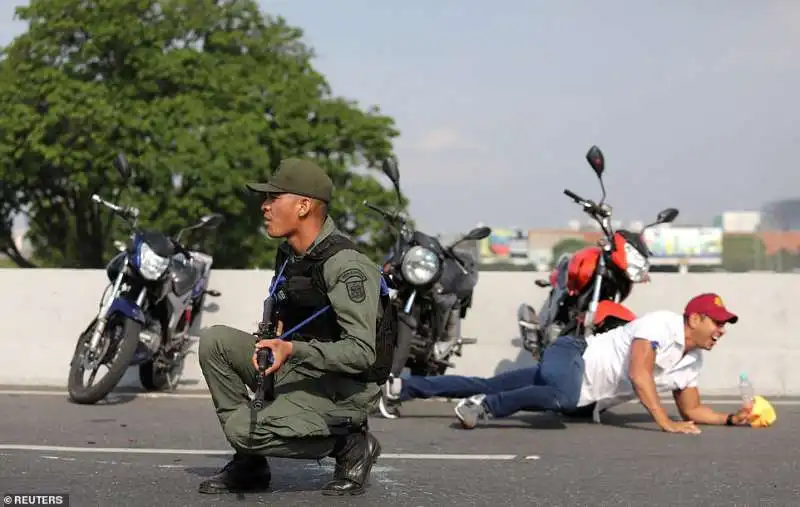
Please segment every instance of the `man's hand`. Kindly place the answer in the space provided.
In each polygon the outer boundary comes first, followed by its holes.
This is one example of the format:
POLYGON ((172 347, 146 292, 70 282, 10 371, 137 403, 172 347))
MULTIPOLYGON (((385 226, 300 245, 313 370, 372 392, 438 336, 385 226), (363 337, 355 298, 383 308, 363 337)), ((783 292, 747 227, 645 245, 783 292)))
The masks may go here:
MULTIPOLYGON (((697 424, 722 425, 726 424, 730 414, 723 412, 716 412, 709 407, 702 404, 700 400, 699 391, 697 387, 688 387, 686 388, 673 391, 673 395, 679 410, 684 419, 693 421, 697 424)), ((748 406, 743 406, 731 417, 731 421, 735 426, 746 425, 750 423, 753 417, 752 410, 752 405, 748 406)))
POLYGON ((670 420, 664 423, 661 427, 663 431, 671 433, 698 434, 702 431, 697 427, 693 421, 674 421, 670 420))
POLYGON ((752 412, 752 406, 744 406, 732 416, 732 422, 736 425, 745 425, 750 423, 750 420, 753 415, 752 412))
POLYGON ((256 343, 254 352, 252 358, 252 363, 257 371, 258 369, 257 354, 259 349, 268 348, 272 351, 273 359, 273 364, 263 373, 266 375, 270 374, 278 370, 293 353, 293 343, 290 341, 286 341, 279 339, 266 339, 256 343))

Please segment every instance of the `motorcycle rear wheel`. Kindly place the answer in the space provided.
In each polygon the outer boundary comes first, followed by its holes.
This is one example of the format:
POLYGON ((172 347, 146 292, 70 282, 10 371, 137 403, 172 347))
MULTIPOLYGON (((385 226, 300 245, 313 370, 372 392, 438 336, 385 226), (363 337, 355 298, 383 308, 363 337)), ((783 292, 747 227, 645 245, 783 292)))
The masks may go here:
MULTIPOLYGON (((96 384, 85 386, 83 377, 85 370, 83 363, 83 357, 86 353, 93 327, 89 328, 86 333, 80 336, 71 364, 68 379, 68 392, 70 400, 78 404, 94 404, 106 397, 114 388, 125 374, 136 351, 139 341, 139 334, 142 328, 141 324, 118 314, 109 318, 101 340, 114 340, 115 334, 117 338, 116 344, 112 342, 105 356, 112 351, 116 352, 111 359, 108 373, 96 384)), ((104 357, 100 364, 108 364, 104 357)))

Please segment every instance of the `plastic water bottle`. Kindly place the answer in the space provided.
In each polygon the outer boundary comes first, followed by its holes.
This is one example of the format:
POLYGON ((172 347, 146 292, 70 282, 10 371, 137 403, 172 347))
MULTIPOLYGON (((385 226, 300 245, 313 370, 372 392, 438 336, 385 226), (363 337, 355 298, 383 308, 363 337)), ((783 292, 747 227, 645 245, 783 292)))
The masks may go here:
POLYGON ((755 394, 753 386, 748 377, 746 373, 740 373, 739 378, 739 390, 742 400, 744 407, 752 407, 755 394))

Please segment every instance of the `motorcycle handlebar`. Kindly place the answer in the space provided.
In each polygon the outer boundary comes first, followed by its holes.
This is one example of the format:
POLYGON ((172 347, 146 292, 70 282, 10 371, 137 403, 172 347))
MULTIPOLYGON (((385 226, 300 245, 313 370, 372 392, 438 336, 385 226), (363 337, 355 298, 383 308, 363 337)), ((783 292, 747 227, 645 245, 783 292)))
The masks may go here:
POLYGON ((95 202, 103 205, 115 212, 124 215, 130 216, 134 218, 138 217, 139 213, 139 209, 135 207, 128 207, 120 206, 110 202, 103 199, 97 194, 93 194, 91 199, 95 202))
POLYGON ((591 200, 587 200, 568 189, 564 189, 563 193, 582 206, 584 211, 592 217, 599 221, 603 218, 610 216, 608 211, 591 200))
POLYGON ((383 215, 387 215, 387 212, 386 212, 381 208, 370 203, 364 200, 363 204, 370 209, 379 213, 383 215))
POLYGON ((363 201, 363 204, 368 208, 382 215, 386 218, 392 221, 396 221, 398 220, 402 221, 402 218, 395 214, 387 211, 377 206, 372 204, 367 201, 363 201))
POLYGON ((571 198, 576 201, 582 202, 585 200, 578 195, 568 189, 564 189, 563 193, 567 196, 571 198))

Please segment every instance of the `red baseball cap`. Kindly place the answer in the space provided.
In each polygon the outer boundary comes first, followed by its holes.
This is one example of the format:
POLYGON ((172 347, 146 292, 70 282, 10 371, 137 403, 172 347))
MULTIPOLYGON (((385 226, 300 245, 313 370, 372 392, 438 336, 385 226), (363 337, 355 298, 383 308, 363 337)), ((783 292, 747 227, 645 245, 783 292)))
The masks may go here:
POLYGON ((685 316, 695 313, 705 315, 716 321, 734 324, 738 321, 738 316, 727 310, 720 296, 714 293, 703 293, 691 299, 687 304, 684 311, 685 316))

